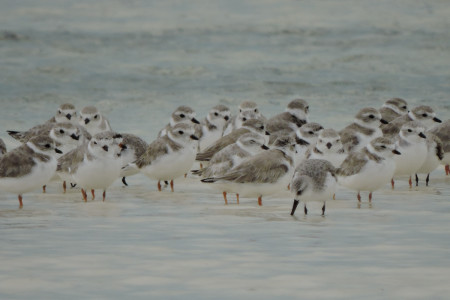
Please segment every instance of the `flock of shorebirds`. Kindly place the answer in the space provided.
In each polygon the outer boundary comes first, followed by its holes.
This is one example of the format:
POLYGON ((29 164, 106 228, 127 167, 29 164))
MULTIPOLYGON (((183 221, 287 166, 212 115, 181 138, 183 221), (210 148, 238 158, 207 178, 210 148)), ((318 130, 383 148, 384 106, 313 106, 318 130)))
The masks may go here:
POLYGON ((323 201, 322 216, 325 212, 325 201, 334 197, 337 184, 357 192, 357 200, 361 202, 360 191, 368 191, 370 203, 373 192, 389 182, 394 186, 394 179, 406 175, 412 188, 414 174, 418 185, 418 174, 425 174, 428 186, 429 174, 441 164, 445 165, 446 175, 450 174, 450 120, 442 122, 431 107, 421 105, 409 110, 405 100, 395 97, 385 102, 380 109, 363 107, 355 116, 353 123, 338 131, 308 120, 309 104, 300 98, 289 102, 285 111, 270 118, 264 118, 255 102, 243 101, 233 117, 228 107, 223 105, 214 106, 202 122, 197 120, 194 110, 187 106, 180 106, 172 114, 168 123, 159 133, 157 138, 149 144, 136 135, 112 131, 109 121, 93 106, 84 107, 79 113, 72 104, 62 104, 53 118, 26 131, 8 131, 9 135, 23 144, 7 153, 4 142, 0 139, 0 190, 16 194, 22 208, 22 194, 45 186, 53 181, 61 181, 65 193, 67 184, 80 187, 85 202, 89 191, 95 199, 95 189, 102 189, 104 201, 107 188, 120 177, 126 186, 126 178, 141 172, 157 182, 158 191, 162 191, 162 183, 174 190, 174 179, 184 176, 190 172, 200 180, 221 191, 226 205, 228 203, 227 194, 234 193, 239 204, 239 197, 254 197, 258 199, 258 204, 262 206, 262 197, 289 189, 294 199, 291 214, 293 216, 300 201, 304 202, 304 214, 308 211, 306 205, 309 201, 323 201))

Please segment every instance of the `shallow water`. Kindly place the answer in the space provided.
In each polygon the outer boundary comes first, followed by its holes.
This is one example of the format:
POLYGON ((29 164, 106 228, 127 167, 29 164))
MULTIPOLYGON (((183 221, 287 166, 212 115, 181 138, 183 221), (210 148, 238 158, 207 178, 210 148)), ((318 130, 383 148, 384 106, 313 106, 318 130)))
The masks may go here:
MULTIPOLYGON (((327 127, 342 128, 364 106, 379 107, 384 100, 396 96, 405 98, 412 106, 426 103, 437 109, 440 119, 448 119, 450 86, 450 7, 443 1, 322 1, 190 1, 186 3, 179 1, 27 1, 2 1, 0 9, 0 135, 10 149, 17 145, 4 131, 8 129, 26 129, 51 117, 59 103, 72 102, 80 108, 93 103, 107 114, 115 131, 136 133, 148 141, 152 140, 177 105, 186 104, 194 107, 200 119, 214 104, 223 103, 235 109, 242 100, 255 100, 265 115, 270 116, 283 110, 287 102, 300 95, 311 105, 311 119, 327 127)), ((447 281, 450 274, 449 191, 450 178, 440 168, 431 174, 431 186, 409 189, 405 180, 399 180, 395 192, 388 186, 375 193, 372 207, 365 201, 359 209, 353 192, 339 188, 336 201, 327 201, 327 215, 321 218, 318 204, 305 218, 300 208, 294 218, 288 216, 293 201, 287 192, 263 199, 264 207, 258 207, 255 199, 242 199, 240 204, 223 205, 222 196, 192 178, 175 180, 176 193, 156 191, 156 183, 140 175, 127 179, 131 186, 124 188, 118 180, 109 190, 106 203, 98 200, 83 203, 76 187, 63 196, 60 185, 51 184, 46 195, 38 191, 24 195, 24 208, 20 209, 15 195, 0 193, 0 299, 142 298, 146 297, 203 299, 222 298, 269 299, 313 298, 317 299, 446 298, 450 291, 447 281)))

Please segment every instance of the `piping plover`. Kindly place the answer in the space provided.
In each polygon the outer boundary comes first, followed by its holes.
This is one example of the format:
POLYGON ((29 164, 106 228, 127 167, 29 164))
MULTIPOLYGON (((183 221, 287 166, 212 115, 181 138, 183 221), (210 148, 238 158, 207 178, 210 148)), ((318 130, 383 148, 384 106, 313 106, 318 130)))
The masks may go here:
POLYGON ((378 137, 370 142, 366 147, 359 151, 349 153, 347 157, 343 162, 336 172, 339 184, 347 188, 358 191, 357 198, 359 203, 361 200, 360 191, 369 191, 369 203, 372 199, 372 193, 387 183, 393 175, 395 170, 395 164, 393 160, 393 154, 400 155, 400 153, 396 148, 394 141, 384 137, 378 137))
POLYGON ((399 132, 403 124, 404 124, 410 121, 419 121, 424 125, 426 129, 430 129, 438 123, 441 123, 442 121, 436 117, 436 114, 433 109, 429 106, 419 106, 414 108, 406 114, 395 119, 388 124, 380 126, 385 136, 391 136, 395 137, 399 132))
POLYGON ((224 135, 226 135, 232 132, 233 130, 241 128, 244 122, 251 119, 260 119, 262 118, 265 122, 265 119, 261 114, 260 110, 258 108, 256 103, 252 101, 243 101, 239 106, 238 110, 238 114, 232 117, 228 125, 224 131, 224 135))
POLYGON ((158 133, 158 137, 160 137, 166 135, 169 130, 177 124, 181 123, 194 124, 200 124, 200 122, 195 118, 196 114, 193 109, 187 106, 179 106, 172 114, 168 124, 158 133))
POLYGON ((4 155, 7 151, 7 150, 6 146, 4 142, 0 137, 0 157, 4 155))
POLYGON ((228 191, 236 193, 242 196, 253 197, 258 197, 258 204, 262 206, 262 196, 269 195, 284 190, 289 183, 292 176, 293 168, 293 157, 295 141, 293 137, 284 137, 278 139, 273 145, 271 149, 260 153, 246 159, 238 165, 221 176, 206 178, 200 181, 207 183, 214 183, 214 187, 222 191, 228 191))
POLYGON ((252 119, 246 121, 241 128, 235 130, 231 133, 222 137, 213 144, 205 149, 205 150, 197 154, 196 159, 198 161, 209 161, 213 155, 227 146, 236 142, 240 136, 245 133, 252 132, 259 134, 263 136, 270 136, 266 129, 264 122, 258 119, 252 119))
POLYGON ((441 164, 445 165, 445 169, 446 175, 450 175, 450 166, 449 168, 450 160, 450 119, 438 125, 429 130, 430 132, 438 137, 439 137, 443 144, 443 153, 444 151, 443 158, 441 164))
MULTIPOLYGON (((148 147, 148 144, 144 140, 139 137, 135 135, 131 134, 122 133, 123 140, 122 143, 126 146, 122 150, 120 154, 122 161, 122 167, 124 167, 130 163, 134 162, 136 160, 144 154, 148 147)), ((122 169, 120 175, 122 179, 123 184, 127 186, 126 177, 134 175, 140 172, 138 169, 127 169, 129 170, 122 169)))
POLYGON ((398 117, 402 116, 408 113, 408 109, 406 101, 400 98, 393 98, 386 101, 379 110, 382 117, 382 119, 387 120, 385 121, 390 122, 392 121, 398 117))
POLYGON ((295 170, 290 184, 291 192, 294 196, 293 206, 291 212, 293 216, 300 200, 304 202, 304 212, 306 216, 308 211, 306 205, 307 202, 314 201, 318 201, 323 202, 322 211, 323 216, 325 213, 325 202, 334 195, 336 187, 336 169, 329 161, 318 159, 307 159, 297 166, 295 170))
POLYGON ((228 107, 224 105, 215 105, 209 112, 206 118, 200 124, 195 127, 199 129, 196 135, 199 139, 199 151, 205 149, 222 137, 226 126, 230 119, 231 113, 228 107))
POLYGON ((308 122, 308 118, 309 106, 305 100, 301 99, 295 99, 290 102, 287 107, 286 111, 275 116, 271 118, 267 121, 267 127, 269 132, 276 132, 278 129, 279 121, 282 120, 291 124, 292 124, 294 130, 295 130, 308 122))
POLYGON ((383 135, 379 127, 380 123, 387 124, 385 120, 381 118, 381 114, 377 109, 373 108, 362 108, 356 115, 353 123, 349 125, 339 132, 344 149, 348 152, 361 150, 363 148, 372 140, 383 135))
POLYGON ((194 163, 198 145, 198 137, 195 136, 195 129, 193 124, 180 123, 169 129, 166 135, 158 138, 149 145, 144 154, 139 157, 136 161, 127 165, 124 169, 137 169, 150 178, 158 180, 158 190, 161 191, 161 186, 160 181, 170 181, 171 190, 174 191, 174 185, 173 180, 187 173, 194 163))
POLYGON ((82 195, 85 202, 87 201, 87 190, 91 190, 93 200, 95 197, 94 189, 103 189, 103 201, 105 200, 106 194, 106 189, 120 176, 121 160, 119 156, 122 147, 123 147, 121 135, 110 131, 106 131, 94 135, 90 141, 62 156, 58 160, 58 164, 57 171, 64 181, 66 175, 70 175, 72 179, 81 189, 82 195))
POLYGON ((333 129, 325 129, 320 132, 317 141, 313 149, 308 151, 306 155, 308 159, 323 159, 329 161, 335 168, 339 167, 347 156, 347 153, 344 149, 339 134, 333 129))
POLYGON ((424 163, 427 157, 427 145, 424 125, 417 121, 411 121, 404 124, 396 138, 397 149, 402 153, 402 155, 394 157, 396 168, 391 183, 394 189, 394 181, 395 177, 403 175, 410 175, 409 181, 410 189, 412 186, 412 181, 411 176, 417 172, 424 163))
POLYGON ((100 113, 96 107, 92 106, 88 106, 83 108, 80 112, 79 120, 79 124, 82 126, 93 136, 101 132, 111 131, 111 127, 109 122, 105 116, 100 113))
MULTIPOLYGON (((245 159, 270 148, 265 145, 265 139, 259 134, 249 132, 240 136, 236 142, 227 146, 215 154, 210 161, 208 167, 199 170, 193 171, 194 174, 203 176, 203 178, 216 177, 223 175, 234 167, 238 165, 245 159)), ((223 194, 225 204, 227 204, 227 191, 224 189, 223 194)), ((237 202, 239 205, 239 198, 237 198, 237 202)))
POLYGON ((310 122, 312 123, 307 123, 301 127, 295 132, 295 136, 296 144, 295 146, 294 165, 297 166, 306 158, 306 154, 308 151, 313 149, 315 145, 320 132, 323 130, 323 126, 314 122, 310 122))
POLYGON ((426 132, 427 153, 426 158, 424 162, 420 168, 416 172, 415 179, 416 177, 416 186, 418 186, 419 179, 418 174, 427 174, 426 181, 426 187, 429 183, 429 177, 430 173, 434 170, 440 165, 442 160, 444 156, 443 144, 441 140, 435 135, 430 132, 426 132))
POLYGON ((31 139, 27 142, 5 154, 0 159, 0 190, 17 194, 20 206, 23 207, 22 198, 22 194, 43 186, 51 179, 55 172, 57 163, 56 158, 51 154, 54 152, 58 153, 62 152, 56 146, 54 140, 47 136, 38 136, 31 139))
POLYGON ((76 112, 75 107, 71 104, 68 103, 60 105, 55 115, 50 119, 44 123, 35 126, 25 131, 21 131, 7 130, 8 134, 15 139, 23 143, 27 142, 32 137, 40 135, 45 132, 49 132, 52 127, 57 123, 75 123, 76 117, 76 112))

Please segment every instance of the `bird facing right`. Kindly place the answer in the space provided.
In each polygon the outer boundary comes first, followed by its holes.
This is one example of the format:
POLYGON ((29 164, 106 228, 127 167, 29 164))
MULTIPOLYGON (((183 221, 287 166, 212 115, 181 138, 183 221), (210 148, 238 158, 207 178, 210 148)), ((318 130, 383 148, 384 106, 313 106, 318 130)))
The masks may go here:
POLYGON ((351 152, 343 162, 337 172, 338 183, 343 186, 358 192, 357 197, 359 203, 361 200, 360 191, 369 191, 369 202, 371 202, 373 191, 379 189, 391 179, 395 170, 395 164, 393 158, 394 154, 400 155, 393 140, 383 137, 378 137, 370 142, 366 147, 359 151, 355 152, 351 152))

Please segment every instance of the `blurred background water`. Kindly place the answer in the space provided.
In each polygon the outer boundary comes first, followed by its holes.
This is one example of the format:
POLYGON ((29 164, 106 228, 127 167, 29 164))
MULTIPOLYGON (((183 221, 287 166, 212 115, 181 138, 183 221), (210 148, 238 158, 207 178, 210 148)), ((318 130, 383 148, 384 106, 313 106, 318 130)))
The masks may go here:
MULTIPOLYGON (((310 120, 338 129, 345 126, 359 109, 366 106, 378 107, 390 97, 402 97, 412 105, 430 104, 442 119, 448 119, 450 108, 450 8, 447 1, 331 1, 260 0, 256 1, 118 1, 2 0, 0 4, 0 135, 10 148, 18 145, 5 133, 7 129, 23 130, 50 118, 61 103, 72 102, 79 108, 93 103, 108 116, 115 131, 136 133, 151 142, 177 105, 191 105, 200 119, 217 103, 227 104, 234 111, 243 100, 255 101, 267 117, 283 111, 287 103, 295 97, 302 97, 311 104, 310 120)), ((124 189, 119 182, 112 187, 107 202, 81 203, 77 189, 63 196, 59 186, 51 186, 47 195, 33 193, 25 196, 25 209, 18 210, 15 195, 1 194, 0 223, 0 294, 1 298, 61 299, 146 297, 208 299, 213 298, 358 298, 444 298, 450 291, 446 280, 450 274, 448 183, 441 168, 432 174, 432 187, 408 191, 405 183, 399 183, 398 191, 383 190, 375 194, 375 207, 357 210, 353 192, 342 190, 331 204, 326 217, 289 218, 288 213, 291 201, 288 193, 269 198, 262 209, 252 199, 239 206, 223 206, 221 197, 192 179, 180 180, 175 194, 155 192, 155 183, 139 176, 130 179, 131 187, 124 189)))

